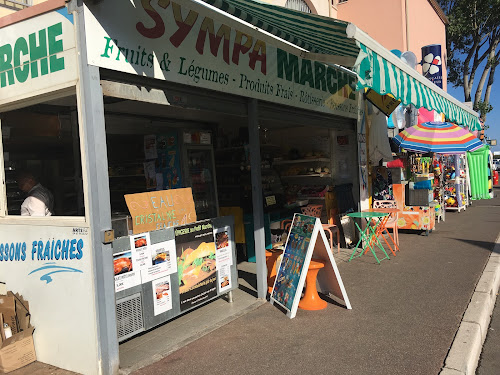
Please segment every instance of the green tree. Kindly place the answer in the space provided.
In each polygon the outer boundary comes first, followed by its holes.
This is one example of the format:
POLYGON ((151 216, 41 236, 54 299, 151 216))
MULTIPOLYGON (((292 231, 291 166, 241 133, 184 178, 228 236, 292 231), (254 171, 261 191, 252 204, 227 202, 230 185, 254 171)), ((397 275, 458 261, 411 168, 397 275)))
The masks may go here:
POLYGON ((449 19, 449 24, 447 28, 447 48, 448 56, 447 60, 449 72, 448 79, 455 87, 463 87, 465 102, 472 101, 474 110, 480 112, 481 119, 485 122, 487 113, 491 111, 493 107, 490 103, 490 97, 496 68, 500 61, 500 0, 438 0, 439 4, 449 19), (479 77, 475 93, 473 92, 475 81, 479 77))

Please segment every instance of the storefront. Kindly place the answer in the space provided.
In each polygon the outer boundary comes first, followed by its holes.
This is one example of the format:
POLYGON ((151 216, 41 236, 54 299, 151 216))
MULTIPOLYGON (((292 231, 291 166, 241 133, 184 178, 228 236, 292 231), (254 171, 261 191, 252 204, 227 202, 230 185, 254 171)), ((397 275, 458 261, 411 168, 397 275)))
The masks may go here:
MULTIPOLYGON (((186 312, 175 286, 168 304, 153 303, 155 286, 150 279, 118 285, 112 267, 135 245, 129 234, 145 222, 132 216, 124 195, 191 187, 196 220, 209 219, 214 231, 223 230, 232 244, 232 259, 227 276, 234 280, 230 287, 210 294, 209 300, 237 287, 236 265, 238 256, 256 259, 258 298, 266 298, 267 278, 264 249, 272 243, 273 230, 305 205, 320 206, 323 220, 329 219, 325 194, 332 189, 340 195, 338 213, 368 208, 368 183, 364 100, 354 89, 357 74, 331 63, 353 66, 359 51, 355 41, 346 37, 347 24, 318 18, 318 24, 331 22, 331 40, 315 38, 326 46, 323 51, 291 37, 285 23, 266 27, 258 20, 228 7, 226 12, 200 1, 162 2, 153 6, 148 2, 90 1, 83 4, 52 0, 27 12, 20 12, 0 25, 0 112, 2 136, 0 202, 1 253, 0 274, 10 289, 24 295, 30 302, 38 360, 80 373, 118 373, 118 341, 186 312), (35 171, 41 182, 54 193, 54 216, 40 218, 19 216, 24 197, 17 187, 16 175, 19 170, 35 171), (135 304, 137 298, 144 321, 120 331, 122 317, 131 318, 116 303, 135 304)), ((152 247, 177 238, 171 226, 188 224, 191 220, 173 217, 162 218, 146 239, 152 247)), ((178 282, 176 272, 166 275, 157 283, 160 289, 178 282)), ((123 259, 118 273, 131 270, 123 259)), ((303 40, 322 33, 302 34, 303 40)), ((211 229, 205 221, 201 229, 211 229)), ((219 8, 228 2, 218 2, 219 8)))
MULTIPOLYGON (((210 219, 215 229, 228 228, 230 241, 245 243, 241 255, 250 258, 251 246, 257 264, 258 296, 264 299, 268 285, 264 251, 271 226, 299 210, 298 201, 310 200, 324 206, 327 186, 348 185, 354 202, 359 202, 357 156, 358 97, 353 90, 355 74, 340 67, 328 66, 296 56, 292 47, 214 11, 201 12, 199 4, 171 4, 159 19, 152 10, 111 1, 78 6, 54 0, 45 4, 40 14, 30 14, 28 19, 12 20, 0 29, 2 36, 2 66, 0 71, 3 184, 0 189, 2 253, 0 272, 9 289, 22 294, 30 303, 37 359, 52 365, 82 373, 116 373, 119 365, 118 341, 186 312, 174 293, 169 306, 151 305, 155 287, 151 281, 131 282, 126 289, 113 278, 113 262, 132 249, 129 233, 137 223, 123 218, 130 214, 123 195, 191 186, 197 220, 210 219), (18 171, 29 171, 55 195, 52 217, 19 216, 24 196, 17 183, 18 171), (138 310, 144 320, 140 326, 120 332, 121 302, 130 302, 136 294, 152 313, 138 310), (239 240, 234 221, 221 216, 234 213, 238 207, 247 235, 239 240), (120 8, 120 18, 108 16, 120 8), (274 161, 279 169, 269 168, 274 161)), ((147 240, 153 246, 173 240, 173 228, 151 232, 147 240)), ((237 288, 235 245, 229 274, 237 288)), ((159 287, 176 284, 176 275, 169 279, 159 287)), ((217 295, 231 291, 217 289, 217 295)), ((182 219, 170 223, 183 225, 182 219)))

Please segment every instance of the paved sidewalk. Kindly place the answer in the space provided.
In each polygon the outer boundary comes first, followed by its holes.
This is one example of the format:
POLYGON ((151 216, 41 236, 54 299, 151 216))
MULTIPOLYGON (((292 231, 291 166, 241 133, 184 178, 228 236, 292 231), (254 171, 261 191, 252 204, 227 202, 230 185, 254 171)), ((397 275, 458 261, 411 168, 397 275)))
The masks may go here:
POLYGON ((428 237, 402 233, 400 237, 402 251, 396 256, 378 266, 373 257, 368 254, 349 263, 339 259, 338 266, 353 307, 352 311, 330 304, 326 310, 312 312, 299 310, 296 319, 290 320, 271 304, 266 304, 177 351, 160 361, 133 373, 138 375, 172 373, 187 374, 223 373, 228 374, 258 374, 276 372, 292 374, 438 374, 443 366, 456 333, 493 248, 500 228, 500 199, 476 202, 463 213, 450 212, 443 223, 428 237))
MULTIPOLYGON (((346 263, 351 251, 345 250, 339 256, 334 253, 353 308, 349 311, 339 306, 330 305, 325 310, 313 312, 299 310, 295 319, 290 320, 277 309, 267 303, 182 348, 153 364, 135 371, 134 375, 226 373, 224 374, 260 374, 280 371, 289 374, 416 374, 438 374, 443 367, 452 344, 457 345, 456 334, 476 289, 480 287, 490 263, 485 271, 500 228, 500 197, 492 200, 476 202, 463 213, 450 212, 446 216, 447 222, 439 224, 437 230, 427 237, 412 233, 401 233, 400 238, 402 252, 378 265, 370 254, 346 263)), ((500 321, 500 310, 497 303, 477 375, 491 375, 499 373, 500 321)), ((15 375, 68 375, 72 373, 37 362, 10 374, 15 375)), ((251 274, 251 264, 243 265, 242 274, 249 283, 243 282, 241 289, 247 291, 256 285, 251 274)), ((142 342, 142 351, 155 350, 152 340, 142 342)), ((158 338, 160 330, 152 330, 153 335, 158 338)), ((464 372, 451 370, 450 374, 458 375, 464 372)), ((166 334, 164 342, 175 339, 166 334)), ((158 354, 157 360, 170 352, 158 354)), ((128 356, 135 349, 129 348, 128 356)), ((464 356, 473 358, 465 351, 464 356)), ((499 253, 500 245, 494 250, 499 253)), ((487 309, 482 310, 483 317, 487 309)))

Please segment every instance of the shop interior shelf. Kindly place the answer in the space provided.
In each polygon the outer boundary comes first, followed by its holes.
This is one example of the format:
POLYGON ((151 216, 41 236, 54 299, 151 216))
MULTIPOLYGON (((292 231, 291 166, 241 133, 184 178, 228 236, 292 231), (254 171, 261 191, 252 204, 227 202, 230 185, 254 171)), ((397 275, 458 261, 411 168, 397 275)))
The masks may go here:
MULTIPOLYGON (((240 150, 244 149, 246 147, 250 147, 247 145, 242 145, 238 146, 231 146, 227 147, 219 148, 216 149, 215 152, 226 152, 240 150)), ((280 148, 280 146, 279 145, 271 144, 265 144, 261 143, 260 146, 261 149, 270 148, 280 148)))
POLYGON ((286 160, 277 160, 273 161, 273 165, 290 164, 302 163, 321 162, 330 162, 330 159, 328 158, 308 158, 310 159, 306 159, 286 160))
POLYGON ((216 168, 229 168, 240 167, 241 165, 241 163, 234 163, 222 164, 218 163, 220 164, 216 164, 216 168))
POLYGON ((326 178, 331 177, 331 174, 310 174, 306 175, 297 175, 281 176, 281 178, 299 178, 316 177, 323 177, 321 178, 328 177, 326 178))
POLYGON ((7 197, 8 201, 11 202, 17 202, 24 201, 25 198, 9 197, 7 197))
POLYGON ((116 178, 133 177, 143 177, 144 179, 145 175, 143 174, 130 174, 128 175, 109 175, 109 178, 116 178))

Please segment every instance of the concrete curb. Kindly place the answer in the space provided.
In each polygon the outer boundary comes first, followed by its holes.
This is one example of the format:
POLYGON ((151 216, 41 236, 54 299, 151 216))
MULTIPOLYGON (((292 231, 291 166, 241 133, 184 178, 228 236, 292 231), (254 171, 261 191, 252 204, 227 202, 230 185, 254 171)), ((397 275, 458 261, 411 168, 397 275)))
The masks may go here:
POLYGON ((476 286, 474 293, 468 306, 448 354, 445 360, 445 364, 439 375, 470 375, 475 373, 479 360, 487 333, 500 284, 500 234, 496 240, 494 248, 484 269, 481 277, 476 286))

